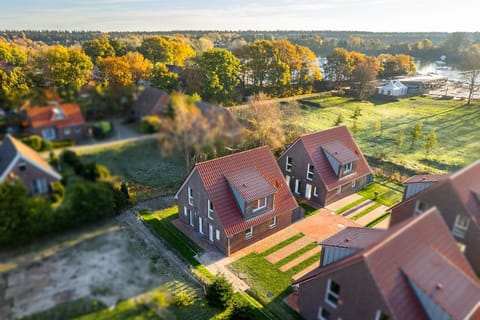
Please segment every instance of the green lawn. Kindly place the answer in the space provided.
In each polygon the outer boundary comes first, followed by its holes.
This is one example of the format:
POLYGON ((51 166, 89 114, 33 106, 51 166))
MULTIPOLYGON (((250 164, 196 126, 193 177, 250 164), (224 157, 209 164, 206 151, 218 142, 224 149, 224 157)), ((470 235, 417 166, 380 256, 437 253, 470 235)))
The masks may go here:
POLYGON ((296 119, 288 119, 303 126, 310 132, 326 129, 332 127, 339 114, 343 115, 344 123, 351 129, 354 121, 352 117, 355 107, 361 107, 361 116, 356 120, 359 130, 355 136, 360 147, 365 154, 371 157, 388 161, 416 172, 434 172, 453 171, 480 158, 480 103, 474 103, 469 106, 460 101, 446 100, 436 100, 431 98, 417 97, 406 99, 401 99, 396 102, 384 102, 377 100, 362 102, 354 101, 350 98, 338 97, 333 97, 328 94, 323 94, 318 97, 301 100, 302 108, 301 116, 296 119), (410 139, 407 132, 419 121, 423 121, 423 130, 426 134, 432 129, 436 129, 439 143, 430 156, 426 157, 422 139, 417 143, 414 149, 410 149, 410 139), (404 133, 404 144, 397 154, 395 141, 402 129, 404 133), (376 132, 375 128, 377 123, 381 123, 382 130, 376 132))
POLYGON ((82 158, 91 161, 95 161, 108 167, 112 175, 117 176, 120 181, 126 181, 132 191, 136 192, 138 200, 150 199, 159 196, 173 194, 180 185, 186 173, 185 165, 183 160, 164 156, 156 139, 150 139, 145 141, 133 142, 101 149, 97 149, 85 151, 80 154, 82 158))
POLYGON ((312 249, 315 244, 310 244, 280 261, 274 265, 268 262, 265 257, 295 241, 304 236, 300 233, 289 238, 260 254, 256 253, 252 253, 234 262, 228 266, 231 270, 237 274, 243 273, 247 276, 245 280, 250 287, 252 295, 280 319, 300 319, 300 316, 289 308, 283 301, 286 296, 291 293, 291 288, 292 276, 299 272, 320 259, 320 253, 313 256, 289 270, 285 272, 280 271, 279 267, 298 257, 300 254, 312 249))

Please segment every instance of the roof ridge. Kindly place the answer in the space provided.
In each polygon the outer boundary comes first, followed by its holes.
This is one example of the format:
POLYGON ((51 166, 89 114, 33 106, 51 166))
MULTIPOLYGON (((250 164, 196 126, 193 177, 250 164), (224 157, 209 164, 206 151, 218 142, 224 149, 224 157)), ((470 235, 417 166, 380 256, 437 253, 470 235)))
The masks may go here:
POLYGON ((310 133, 306 133, 299 136, 299 138, 297 138, 297 140, 302 139, 304 137, 315 135, 321 132, 324 133, 324 132, 333 130, 344 127, 348 127, 345 125, 338 125, 340 126, 336 126, 325 129, 318 131, 310 133))
POLYGON ((215 161, 226 159, 234 156, 250 152, 257 150, 266 149, 270 150, 267 145, 265 145, 251 149, 246 150, 234 153, 220 157, 203 161, 195 163, 195 167, 208 163, 215 161))
POLYGON ((472 163, 451 174, 448 178, 450 180, 452 180, 460 175, 466 173, 464 172, 470 169, 475 166, 480 164, 480 160, 477 160, 472 163))

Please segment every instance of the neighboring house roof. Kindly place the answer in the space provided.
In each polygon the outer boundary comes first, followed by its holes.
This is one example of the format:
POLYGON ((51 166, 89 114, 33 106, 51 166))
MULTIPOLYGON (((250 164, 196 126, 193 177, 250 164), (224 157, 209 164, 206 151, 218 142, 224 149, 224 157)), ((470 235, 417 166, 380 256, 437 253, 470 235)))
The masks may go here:
POLYGON ((409 178, 403 182, 404 184, 423 183, 437 182, 447 178, 451 175, 449 174, 429 174, 425 175, 416 175, 409 178))
POLYGON ((392 222, 400 221, 409 218, 413 213, 410 208, 417 200, 428 194, 430 205, 436 205, 440 210, 444 207, 448 207, 449 204, 455 203, 459 209, 468 214, 476 225, 480 227, 480 197, 478 197, 478 190, 480 190, 480 159, 472 164, 460 170, 453 174, 444 177, 438 182, 428 188, 397 204, 390 209, 395 212, 392 216, 392 222))
POLYGON ((237 135, 241 133, 241 126, 237 120, 227 108, 217 105, 212 104, 207 102, 200 101, 195 103, 197 107, 201 110, 203 116, 208 120, 211 127, 217 127, 221 129, 222 133, 226 136, 232 137, 237 135))
POLYGON ((199 174, 209 198, 218 217, 227 235, 233 235, 243 231, 250 227, 266 222, 273 217, 286 212, 290 212, 297 208, 297 204, 288 187, 274 157, 268 147, 265 146, 208 161, 197 163, 175 196, 182 190, 189 178, 196 170, 199 174), (263 214, 249 220, 245 220, 243 215, 229 185, 228 178, 241 185, 243 183, 242 179, 238 177, 238 173, 245 173, 250 170, 255 170, 249 177, 253 179, 246 184, 253 186, 259 186, 261 191, 259 194, 252 190, 248 192, 249 197, 271 191, 272 189, 265 186, 265 181, 273 188, 277 189, 274 198, 273 210, 269 213, 263 214))
POLYGON ((377 242, 387 234, 387 230, 383 229, 378 229, 355 227, 346 227, 332 236, 320 242, 320 245, 336 247, 345 248, 359 249, 363 249, 377 242))
POLYGON ((359 157, 350 149, 346 147, 339 141, 333 141, 322 145, 322 148, 327 152, 341 164, 344 164, 359 160, 359 157))
POLYGON ((366 175, 373 173, 362 153, 346 126, 340 126, 310 134, 300 136, 284 153, 284 154, 297 143, 300 141, 302 142, 308 155, 314 166, 328 190, 332 190, 349 180, 357 179, 366 175), (357 164, 355 172, 339 179, 329 162, 324 151, 325 147, 335 151, 343 153, 343 155, 338 155, 342 160, 358 158, 357 164))
POLYGON ((396 91, 404 89, 405 89, 409 88, 403 84, 398 80, 392 81, 393 80, 389 80, 385 85, 378 87, 385 90, 389 90, 396 91))
POLYGON ((132 106, 132 109, 139 113, 143 115, 151 115, 155 114, 158 115, 167 112, 166 108, 169 102, 169 95, 165 92, 156 88, 148 87, 142 91, 137 99, 132 106))
MULTIPOLYGON (((480 284, 473 270, 461 252, 436 208, 432 208, 418 217, 414 217, 385 231, 383 236, 379 233, 362 232, 358 239, 373 237, 372 244, 348 257, 333 263, 324 267, 320 267, 294 282, 293 285, 299 285, 323 275, 327 275, 341 268, 346 268, 357 263, 364 263, 376 284, 378 291, 383 297, 392 312, 395 319, 425 318, 420 295, 428 297, 453 319, 461 319, 468 318, 480 305, 480 284)), ((355 283, 356 286, 362 286, 362 283, 355 283)))
POLYGON ((0 146, 0 182, 4 180, 9 172, 12 170, 12 166, 15 165, 16 160, 20 157, 24 160, 29 162, 34 165, 41 170, 57 179, 62 179, 61 175, 54 170, 40 155, 40 154, 18 140, 14 138, 10 135, 6 135, 3 142, 0 146))
POLYGON ((27 110, 27 115, 31 124, 31 127, 35 128, 50 127, 55 127, 60 128, 80 125, 84 125, 85 121, 80 108, 77 104, 61 104, 63 105, 53 106, 40 107, 32 108, 27 110))

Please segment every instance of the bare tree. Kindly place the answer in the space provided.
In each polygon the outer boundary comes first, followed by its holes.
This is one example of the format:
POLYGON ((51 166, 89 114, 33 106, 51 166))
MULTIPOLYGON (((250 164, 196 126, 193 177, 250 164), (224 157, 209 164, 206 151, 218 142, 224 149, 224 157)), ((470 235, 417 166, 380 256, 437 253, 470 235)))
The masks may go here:
POLYGON ((463 78, 467 81, 469 93, 468 92, 467 104, 470 104, 474 92, 478 85, 477 81, 480 74, 480 45, 476 44, 472 44, 468 49, 466 53, 464 61, 461 66, 464 71, 463 74, 463 78))

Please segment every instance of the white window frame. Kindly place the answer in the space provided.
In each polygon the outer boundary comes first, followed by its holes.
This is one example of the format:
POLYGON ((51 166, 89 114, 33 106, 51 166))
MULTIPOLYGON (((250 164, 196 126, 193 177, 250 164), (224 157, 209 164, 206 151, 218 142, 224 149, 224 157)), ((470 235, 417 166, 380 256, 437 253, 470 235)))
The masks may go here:
POLYGON ((337 187, 337 192, 335 193, 340 194, 342 193, 342 185, 339 185, 338 189, 337 187))
POLYGON ((322 315, 323 311, 327 312, 329 315, 330 318, 330 312, 324 308, 320 306, 318 312, 317 319, 320 320, 330 320, 329 318, 325 317, 322 315))
POLYGON ((193 206, 194 202, 193 193, 193 191, 191 187, 188 187, 188 204, 193 206))
POLYGON ((184 206, 184 215, 187 216, 188 216, 188 210, 186 206, 184 206))
POLYGON ((253 236, 253 227, 249 227, 249 228, 245 230, 245 238, 248 239, 252 238, 253 236))
POLYGON ((216 231, 216 240, 220 240, 220 232, 217 228, 216 231))
POLYGON ((353 162, 350 162, 344 165, 344 169, 343 174, 345 174, 350 173, 353 169, 353 162))
POLYGON ((313 180, 314 172, 314 166, 309 163, 308 162, 307 169, 307 174, 306 178, 307 180, 311 181, 313 180))
POLYGON ((382 315, 388 316, 381 311, 382 310, 377 310, 375 316, 375 320, 380 320, 382 315))
POLYGON ((52 127, 47 127, 49 128, 42 129, 42 138, 44 138, 46 140, 54 140, 56 137, 56 133, 54 128, 52 127))
MULTIPOLYGON (((325 302, 332 307, 335 308, 337 307, 338 301, 340 297, 340 296, 339 292, 338 294, 334 292, 331 290, 331 286, 333 281, 330 279, 328 279, 325 297, 325 302), (337 301, 336 303, 329 300, 329 296, 333 296, 337 301)), ((340 286, 337 282, 337 284, 339 287, 340 288, 340 286)), ((340 291, 340 289, 338 290, 340 291)))
POLYGON ((355 188, 356 186, 357 180, 356 179, 354 180, 353 181, 351 185, 351 188, 355 188))
POLYGON ((312 191, 312 185, 308 183, 306 183, 305 192, 305 197, 308 201, 309 200, 311 199, 312 191))
POLYGON ((69 135, 71 134, 71 128, 64 128, 64 135, 68 136, 69 135))
POLYGON ((256 212, 267 207, 267 197, 265 197, 254 201, 254 205, 253 212, 256 212), (262 199, 264 203, 262 205, 261 203, 262 199), (255 205, 256 203, 256 207, 255 209, 255 205))
POLYGON ((202 217, 199 217, 199 233, 203 235, 204 235, 203 226, 203 222, 202 217))
POLYGON ((313 195, 316 197, 318 197, 317 189, 316 185, 313 190, 313 195))
POLYGON ((294 189, 295 194, 300 195, 300 181, 301 180, 297 179, 295 181, 295 191, 294 189))
POLYGON ((32 194, 35 195, 39 195, 48 193, 48 186, 47 182, 45 178, 39 178, 41 179, 36 179, 31 182, 32 186, 32 194))
POLYGON ((285 171, 287 172, 291 172, 293 165, 293 159, 291 157, 287 156, 286 158, 285 171))
POLYGON ((193 211, 191 210, 189 210, 189 223, 191 227, 194 227, 195 225, 195 216, 193 211))
POLYGON ((453 235, 458 237, 464 239, 466 233, 469 227, 470 221, 471 220, 468 216, 457 214, 456 217, 454 225, 452 229, 452 233, 453 235), (460 220, 462 219, 467 219, 462 224, 460 220))
POLYGON ((415 204, 414 212, 414 216, 417 216, 421 214, 427 210, 427 204, 424 202, 420 200, 417 200, 415 204), (423 209, 420 208, 423 204, 425 208, 423 209))
POLYGON ((208 218, 212 220, 214 219, 213 217, 214 211, 212 202, 209 200, 208 199, 207 210, 207 214, 208 218))
POLYGON ((290 186, 291 178, 291 176, 289 175, 285 175, 285 178, 287 186, 290 186))
POLYGON ((269 227, 270 229, 275 227, 277 224, 277 218, 275 215, 272 219, 270 225, 269 223, 269 227))
POLYGON ((209 230, 209 241, 214 242, 213 229, 213 225, 209 224, 208 226, 209 230))

